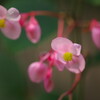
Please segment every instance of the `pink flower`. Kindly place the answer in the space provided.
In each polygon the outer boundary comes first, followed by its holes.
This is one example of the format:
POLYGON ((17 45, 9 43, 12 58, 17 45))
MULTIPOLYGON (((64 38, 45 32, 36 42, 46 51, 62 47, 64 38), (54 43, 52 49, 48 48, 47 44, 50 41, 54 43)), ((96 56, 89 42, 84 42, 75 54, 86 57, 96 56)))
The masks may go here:
POLYGON ((66 68, 70 71, 74 73, 79 73, 83 71, 85 67, 85 61, 83 57, 80 52, 81 50, 81 45, 75 43, 71 43, 73 42, 69 40, 69 39, 61 37, 58 37, 53 40, 52 41, 51 46, 53 50, 57 53, 57 57, 58 61, 59 61, 64 64, 66 68))
POLYGON ((52 69, 48 68, 46 64, 41 62, 35 62, 31 64, 28 69, 28 74, 31 81, 37 83, 43 82, 44 83, 44 87, 47 92, 51 92, 53 89, 53 84, 54 86, 52 79, 51 80, 52 76, 52 69))
POLYGON ((39 62, 35 62, 31 64, 28 69, 28 74, 31 81, 34 82, 38 83, 42 81, 43 81, 43 80, 46 75, 47 69, 47 65, 43 63, 39 62))
POLYGON ((0 29, 5 36, 10 39, 13 39, 14 40, 19 38, 21 31, 21 27, 19 23, 20 16, 19 12, 16 8, 12 8, 8 9, 8 12, 7 9, 0 5, 0 29))
POLYGON ((41 29, 38 22, 35 18, 36 17, 31 17, 29 21, 26 22, 25 28, 28 39, 33 43, 37 43, 40 39, 41 35, 41 29))
POLYGON ((92 20, 90 25, 90 29, 92 33, 92 38, 94 42, 94 43, 100 50, 100 23, 95 20, 92 20))

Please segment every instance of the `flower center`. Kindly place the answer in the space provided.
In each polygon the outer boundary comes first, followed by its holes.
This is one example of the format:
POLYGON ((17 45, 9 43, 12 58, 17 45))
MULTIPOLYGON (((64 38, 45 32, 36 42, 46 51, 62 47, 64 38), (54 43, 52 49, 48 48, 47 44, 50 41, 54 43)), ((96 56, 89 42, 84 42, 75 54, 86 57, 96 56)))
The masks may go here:
POLYGON ((5 26, 5 20, 4 19, 0 19, 0 28, 4 28, 5 26))
POLYGON ((69 52, 65 52, 67 53, 64 53, 63 58, 65 61, 71 61, 73 56, 73 54, 69 52))

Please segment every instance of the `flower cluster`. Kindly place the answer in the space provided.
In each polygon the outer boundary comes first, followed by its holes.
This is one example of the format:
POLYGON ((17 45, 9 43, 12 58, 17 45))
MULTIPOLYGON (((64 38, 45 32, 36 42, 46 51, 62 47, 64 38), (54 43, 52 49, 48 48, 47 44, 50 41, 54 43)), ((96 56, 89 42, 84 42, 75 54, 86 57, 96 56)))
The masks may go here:
MULTIPOLYGON (((40 55, 40 60, 29 65, 28 70, 28 74, 31 81, 37 83, 43 82, 45 90, 48 92, 50 92, 53 90, 54 84, 52 79, 53 75, 53 67, 55 67, 60 71, 64 71, 62 70, 66 69, 73 73, 78 74, 82 72, 85 68, 85 60, 82 54, 81 53, 81 45, 76 43, 74 43, 70 40, 68 38, 62 37, 62 34, 64 30, 64 19, 63 21, 64 15, 65 14, 61 13, 63 17, 59 16, 53 13, 42 12, 38 12, 37 14, 42 13, 45 14, 50 15, 54 14, 54 16, 55 16, 60 19, 58 27, 58 37, 52 40, 51 45, 51 50, 48 52, 42 55, 40 55)), ((22 26, 25 30, 28 38, 32 43, 36 43, 40 40, 41 34, 41 29, 39 24, 35 17, 35 14, 37 13, 31 12, 33 13, 26 13, 20 14, 18 10, 15 8, 11 8, 7 10, 7 9, 0 5, 0 29, 5 36, 10 39, 12 39, 14 40, 19 38, 21 33, 21 28, 22 26)), ((100 47, 100 23, 99 23, 95 20, 93 20, 90 25, 90 28, 92 32, 92 37, 94 42, 99 49, 100 47)), ((72 25, 72 29, 71 26, 71 24, 69 28, 72 30, 74 25, 72 25)), ((70 23, 74 24, 72 22, 70 23)), ((77 81, 76 83, 78 83, 77 81)))
POLYGON ((15 40, 19 38, 21 33, 21 27, 25 27, 24 28, 26 32, 26 34, 28 38, 32 43, 36 43, 40 40, 41 34, 41 30, 40 26, 38 22, 35 18, 36 17, 32 16, 29 18, 30 17, 26 14, 20 14, 18 10, 15 8, 13 8, 13 7, 7 10, 6 8, 0 5, 0 29, 5 36, 10 39, 15 40))
POLYGON ((52 49, 50 52, 45 54, 40 57, 40 62, 34 62, 29 66, 28 73, 31 80, 33 82, 39 83, 40 82, 43 80, 44 82, 44 86, 47 92, 50 92, 53 88, 53 83, 51 79, 52 77, 52 69, 54 65, 59 71, 63 71, 64 69, 65 68, 72 72, 77 74, 82 72, 84 70, 85 66, 85 62, 84 58, 80 52, 81 52, 81 45, 74 43, 68 39, 67 38, 59 37, 58 37, 53 40, 52 41, 51 45, 52 49))

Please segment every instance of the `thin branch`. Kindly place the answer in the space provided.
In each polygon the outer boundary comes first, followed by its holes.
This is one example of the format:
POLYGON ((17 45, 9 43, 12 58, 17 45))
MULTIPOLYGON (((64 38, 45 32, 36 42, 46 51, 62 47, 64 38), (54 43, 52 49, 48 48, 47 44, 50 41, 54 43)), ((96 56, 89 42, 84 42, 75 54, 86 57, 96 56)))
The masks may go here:
POLYGON ((71 89, 70 89, 66 92, 61 95, 58 100, 62 100, 65 96, 72 94, 72 93, 77 86, 81 78, 81 73, 75 75, 75 79, 71 89))
POLYGON ((29 16, 36 16, 40 15, 45 16, 49 16, 57 18, 61 18, 59 17, 63 16, 61 17, 66 16, 66 13, 62 12, 61 13, 57 12, 47 11, 33 11, 26 13, 21 13, 23 14, 27 14, 29 16))
POLYGON ((73 99, 72 96, 73 98, 72 94, 72 92, 69 96, 69 100, 72 100, 73 99))
POLYGON ((57 35, 58 37, 62 37, 64 29, 64 19, 63 18, 59 18, 58 21, 58 30, 57 35))

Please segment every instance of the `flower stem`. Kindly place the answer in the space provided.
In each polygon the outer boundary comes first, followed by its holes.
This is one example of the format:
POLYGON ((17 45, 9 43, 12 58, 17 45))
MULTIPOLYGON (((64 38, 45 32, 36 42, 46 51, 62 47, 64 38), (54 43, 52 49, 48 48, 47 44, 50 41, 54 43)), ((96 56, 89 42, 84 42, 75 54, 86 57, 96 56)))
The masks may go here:
POLYGON ((75 75, 75 79, 73 84, 71 88, 66 92, 61 95, 58 100, 62 100, 65 96, 69 95, 69 100, 70 100, 73 98, 71 97, 72 93, 77 86, 81 78, 81 73, 75 75))
POLYGON ((63 13, 49 11, 33 11, 26 13, 21 13, 23 14, 27 14, 29 16, 39 16, 37 15, 49 16, 59 18, 63 16, 66 16, 66 14, 62 12, 63 13))
POLYGON ((72 92, 69 96, 69 100, 72 100, 72 96, 73 98, 72 94, 72 92))
POLYGON ((63 18, 59 18, 58 21, 58 30, 57 35, 58 37, 62 37, 64 29, 64 19, 63 18))

